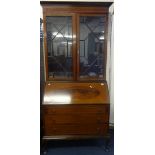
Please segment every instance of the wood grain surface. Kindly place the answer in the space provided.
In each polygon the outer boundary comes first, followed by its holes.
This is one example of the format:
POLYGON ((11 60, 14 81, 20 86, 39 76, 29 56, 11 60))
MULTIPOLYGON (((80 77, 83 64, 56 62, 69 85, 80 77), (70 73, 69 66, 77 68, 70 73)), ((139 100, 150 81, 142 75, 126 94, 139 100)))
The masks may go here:
POLYGON ((95 104, 93 103, 100 104, 108 104, 109 102, 108 88, 106 83, 77 83, 73 82, 69 83, 63 83, 59 82, 55 83, 51 83, 47 82, 45 87, 44 98, 43 104, 95 104))

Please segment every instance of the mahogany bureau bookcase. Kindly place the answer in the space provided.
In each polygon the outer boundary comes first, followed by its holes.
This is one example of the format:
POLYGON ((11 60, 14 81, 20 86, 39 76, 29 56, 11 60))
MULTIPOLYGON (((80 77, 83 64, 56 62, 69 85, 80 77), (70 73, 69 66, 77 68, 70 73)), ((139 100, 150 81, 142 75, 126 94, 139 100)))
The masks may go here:
POLYGON ((43 134, 42 138, 44 141, 58 139, 70 139, 93 138, 97 138, 108 137, 109 121, 110 105, 108 88, 106 80, 106 67, 107 45, 108 19, 108 9, 109 5, 103 5, 103 3, 97 4, 95 5, 91 3, 42 3, 43 13, 44 46, 45 72, 46 80, 45 85, 43 102, 41 106, 41 118, 43 123, 41 130, 43 134))

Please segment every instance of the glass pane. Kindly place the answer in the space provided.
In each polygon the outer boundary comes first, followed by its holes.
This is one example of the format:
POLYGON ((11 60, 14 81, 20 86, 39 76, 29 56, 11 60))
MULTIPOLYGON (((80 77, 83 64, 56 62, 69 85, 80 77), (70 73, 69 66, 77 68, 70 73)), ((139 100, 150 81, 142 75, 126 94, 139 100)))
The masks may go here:
POLYGON ((72 17, 68 17, 64 16, 62 17, 58 16, 56 17, 48 17, 46 18, 47 32, 47 40, 48 58, 48 73, 49 77, 58 78, 71 78, 72 76, 72 17))
POLYGON ((103 63, 104 57, 103 59, 104 45, 104 35, 105 25, 105 21, 104 17, 100 16, 81 16, 80 19, 80 78, 89 78, 87 77, 94 78, 103 78, 104 70, 103 63))

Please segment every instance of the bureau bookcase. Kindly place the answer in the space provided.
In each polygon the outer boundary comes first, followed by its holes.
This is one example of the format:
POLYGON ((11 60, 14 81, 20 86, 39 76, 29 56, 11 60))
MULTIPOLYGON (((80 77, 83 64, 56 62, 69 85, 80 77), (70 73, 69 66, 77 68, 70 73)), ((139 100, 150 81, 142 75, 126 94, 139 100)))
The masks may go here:
POLYGON ((66 4, 58 3, 42 3, 43 13, 44 48, 45 72, 46 82, 45 82, 43 102, 41 106, 41 117, 42 123, 41 130, 43 134, 42 138, 43 140, 66 139, 99 138, 108 137, 110 105, 108 88, 106 80, 106 69, 107 47, 108 17, 108 9, 109 5, 87 3, 64 3, 66 4))

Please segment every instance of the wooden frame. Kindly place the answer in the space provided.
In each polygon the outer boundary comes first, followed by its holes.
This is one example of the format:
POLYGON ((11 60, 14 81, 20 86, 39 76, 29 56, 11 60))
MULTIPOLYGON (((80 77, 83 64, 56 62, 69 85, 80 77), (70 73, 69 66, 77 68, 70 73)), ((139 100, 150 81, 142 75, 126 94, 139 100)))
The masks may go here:
MULTIPOLYGON (((44 23, 43 21, 44 25, 44 34, 45 38, 44 39, 45 55, 45 59, 46 71, 45 76, 46 74, 46 81, 55 80, 53 81, 58 80, 73 80, 75 76, 75 70, 74 72, 76 65, 75 67, 76 62, 74 62, 75 59, 73 58, 72 60, 73 70, 73 78, 59 78, 55 79, 50 77, 48 77, 48 55, 47 42, 46 37, 47 39, 46 26, 46 17, 51 16, 55 16, 53 17, 58 16, 68 16, 72 17, 72 25, 76 25, 75 24, 74 21, 75 15, 70 13, 69 14, 67 13, 61 14, 63 13, 48 13, 48 15, 45 11, 43 17, 43 19, 44 23)), ((73 43, 72 50, 74 51, 72 54, 74 58, 75 56, 77 55, 73 54, 74 52, 75 54, 76 47, 75 49, 75 44, 76 42, 74 40, 75 40, 73 36, 73 38, 73 43)), ((75 30, 74 26, 72 26, 72 33, 74 37, 75 34, 75 30)))
POLYGON ((90 80, 94 81, 97 80, 101 80, 101 81, 106 79, 106 67, 107 45, 107 36, 108 30, 107 32, 108 26, 108 7, 104 7, 98 6, 92 7, 77 5, 76 6, 72 4, 66 5, 56 5, 58 4, 53 5, 49 5, 43 4, 43 14, 44 34, 44 42, 45 52, 45 56, 46 74, 45 72, 46 77, 46 81, 86 81, 90 80), (80 46, 79 39, 79 17, 81 16, 105 16, 106 18, 105 35, 104 46, 105 44, 104 49, 104 73, 103 78, 88 78, 80 79, 79 74, 80 69, 79 62, 79 44, 80 46), (72 55, 73 61, 72 59, 73 69, 73 78, 54 78, 48 77, 48 56, 47 43, 46 36, 47 38, 46 29, 46 17, 48 16, 71 16, 72 18, 72 32, 73 38, 72 55))

